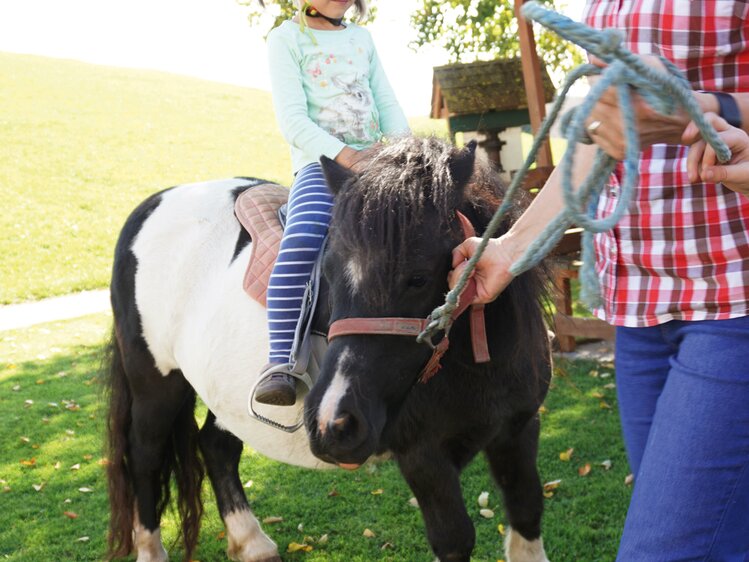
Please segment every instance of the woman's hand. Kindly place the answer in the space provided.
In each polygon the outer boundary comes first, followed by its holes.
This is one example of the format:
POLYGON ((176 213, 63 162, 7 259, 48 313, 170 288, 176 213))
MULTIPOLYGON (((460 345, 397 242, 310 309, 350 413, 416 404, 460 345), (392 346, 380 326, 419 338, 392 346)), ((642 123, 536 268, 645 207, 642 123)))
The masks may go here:
MULTIPOLYGON (((507 287, 514 277, 509 270, 513 262, 505 240, 500 238, 489 240, 486 248, 477 263, 471 275, 477 281, 477 295, 472 304, 486 304, 496 299, 503 290, 507 287)), ((454 249, 452 255, 452 265, 454 269, 449 273, 448 278, 450 289, 454 287, 466 267, 468 261, 475 253, 481 239, 476 237, 467 239, 454 249)))
MULTIPOLYGON (((603 95, 595 106, 586 122, 586 129, 592 140, 608 154, 618 160, 624 160, 626 147, 626 135, 623 117, 616 88, 610 87, 603 95)), ((657 112, 643 100, 634 90, 631 95, 641 150, 658 143, 679 144, 683 132, 689 121, 688 116, 681 106, 673 115, 664 115, 657 112)), ((704 110, 711 109, 710 103, 718 103, 711 94, 694 93, 697 101, 704 110)), ((641 57, 643 62, 662 71, 667 72, 658 57, 648 55, 641 57)), ((592 56, 590 62, 604 68, 606 63, 592 56)))
POLYGON ((694 183, 700 181, 715 183, 721 183, 727 188, 749 197, 749 135, 744 131, 728 124, 724 119, 713 113, 706 113, 705 118, 717 131, 719 136, 731 150, 732 156, 729 162, 725 164, 719 164, 714 149, 701 137, 698 127, 692 121, 685 130, 682 139, 682 143, 690 145, 687 161, 687 169, 690 182, 694 183))

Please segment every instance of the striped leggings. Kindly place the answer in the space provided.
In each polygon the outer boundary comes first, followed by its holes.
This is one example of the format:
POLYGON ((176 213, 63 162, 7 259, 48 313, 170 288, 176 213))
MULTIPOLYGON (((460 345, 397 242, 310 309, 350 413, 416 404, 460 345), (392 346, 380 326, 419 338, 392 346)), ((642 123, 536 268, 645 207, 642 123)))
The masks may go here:
POLYGON ((267 296, 267 312, 270 344, 269 363, 289 363, 295 329, 299 319, 306 284, 310 279, 313 266, 320 252, 330 222, 333 200, 328 188, 320 164, 308 164, 298 172, 291 188, 288 204, 286 225, 277 259, 270 278, 267 296))

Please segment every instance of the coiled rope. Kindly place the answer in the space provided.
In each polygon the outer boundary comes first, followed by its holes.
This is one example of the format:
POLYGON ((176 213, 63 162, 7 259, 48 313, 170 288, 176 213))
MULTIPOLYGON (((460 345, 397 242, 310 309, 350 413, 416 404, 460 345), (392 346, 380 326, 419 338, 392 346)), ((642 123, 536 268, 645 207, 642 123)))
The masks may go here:
POLYGON ((523 256, 511 266, 510 272, 516 276, 530 269, 546 257, 573 223, 584 229, 582 238, 581 299, 590 309, 601 305, 600 287, 595 270, 593 234, 610 230, 627 210, 639 178, 638 167, 640 148, 630 87, 635 88, 644 101, 659 113, 668 115, 674 112, 679 103, 698 127, 704 139, 713 147, 720 162, 727 162, 732 157, 729 149, 706 120, 692 93, 690 85, 673 64, 661 57, 666 72, 647 65, 637 56, 622 46, 623 36, 617 29, 596 30, 543 7, 535 2, 527 2, 522 9, 523 17, 541 24, 607 63, 604 69, 585 63, 569 73, 557 98, 540 128, 522 168, 516 173, 502 202, 487 227, 481 241, 455 286, 446 296, 445 303, 432 311, 429 324, 416 340, 425 342, 436 332, 448 328, 452 312, 455 308, 471 274, 484 251, 490 238, 495 234, 536 156, 542 142, 546 139, 572 85, 583 76, 600 76, 581 105, 564 114, 560 123, 567 145, 561 164, 561 177, 565 206, 528 248, 523 256), (584 125, 594 106, 609 87, 616 87, 625 127, 626 147, 624 161, 624 178, 615 210, 607 218, 595 219, 599 196, 618 162, 598 147, 592 169, 577 190, 572 187, 572 170, 577 143, 590 143, 584 125))

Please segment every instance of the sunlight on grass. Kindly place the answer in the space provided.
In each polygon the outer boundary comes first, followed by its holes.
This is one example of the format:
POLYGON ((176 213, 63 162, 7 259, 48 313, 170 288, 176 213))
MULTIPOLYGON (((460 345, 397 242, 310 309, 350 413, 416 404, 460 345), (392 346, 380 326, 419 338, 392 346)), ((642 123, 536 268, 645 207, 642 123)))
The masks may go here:
MULTIPOLYGON (((0 179, 6 211, 0 218, 0 304, 65 294, 74 291, 102 288, 108 284, 115 239, 127 216, 144 197, 176 184, 239 176, 255 176, 289 185, 291 175, 288 147, 278 131, 269 93, 256 90, 153 71, 124 69, 35 56, 0 53, 0 90, 4 93, 0 111, 0 179)), ((413 120, 414 131, 444 136, 445 123, 422 118, 413 120)))
MULTIPOLYGON (((0 333, 0 420, 5 428, 0 437, 0 491, 4 509, 0 513, 0 557, 15 561, 62 560, 100 560, 104 550, 108 510, 103 466, 104 405, 96 379, 111 320, 108 314, 0 333), (65 512, 76 514, 72 520, 65 512)), ((412 495, 392 461, 352 473, 340 471, 313 471, 279 464, 246 449, 239 470, 244 482, 253 480, 246 492, 258 517, 281 516, 284 521, 264 526, 287 560, 336 561, 406 560, 426 562, 432 560, 419 511, 407 503, 412 495), (288 543, 318 538, 327 533, 327 545, 315 544, 311 553, 285 554, 288 543), (365 527, 376 533, 374 539, 362 536, 365 527)), ((542 433, 538 463, 542 481, 563 480, 546 502, 544 541, 551 560, 597 561, 614 559, 631 489, 623 484, 628 469, 619 432, 613 377, 603 378, 599 375, 612 370, 592 363, 559 361, 542 417, 542 433), (575 449, 569 462, 561 462, 559 452, 575 449), (577 470, 586 463, 591 464, 591 473, 581 478, 577 470), (605 459, 613 464, 609 471, 600 465, 605 459), (600 408, 603 399, 613 408, 600 408)), ((473 560, 494 561, 502 557, 502 540, 496 525, 508 525, 502 508, 501 495, 490 479, 485 460, 480 457, 465 470, 462 479, 465 500, 478 534, 473 560), (480 517, 476 500, 481 491, 489 491, 489 504, 496 514, 491 520, 480 517)), ((209 484, 203 486, 206 508, 196 560, 224 560, 226 541, 209 484)), ((164 517, 163 534, 173 559, 180 559, 178 522, 172 510, 164 517)), ((206 416, 202 405, 196 415, 200 421, 206 416)))

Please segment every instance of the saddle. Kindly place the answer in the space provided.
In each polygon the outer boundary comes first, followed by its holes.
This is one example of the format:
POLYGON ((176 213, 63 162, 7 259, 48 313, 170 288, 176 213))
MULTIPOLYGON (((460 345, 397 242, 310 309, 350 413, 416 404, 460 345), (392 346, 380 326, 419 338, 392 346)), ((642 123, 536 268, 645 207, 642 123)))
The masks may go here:
POLYGON ((251 298, 266 306, 268 285, 271 273, 277 257, 283 233, 283 225, 279 211, 288 200, 289 190, 281 185, 270 183, 262 183, 245 190, 235 201, 235 215, 243 227, 247 230, 253 242, 249 263, 243 281, 243 288, 251 298))

